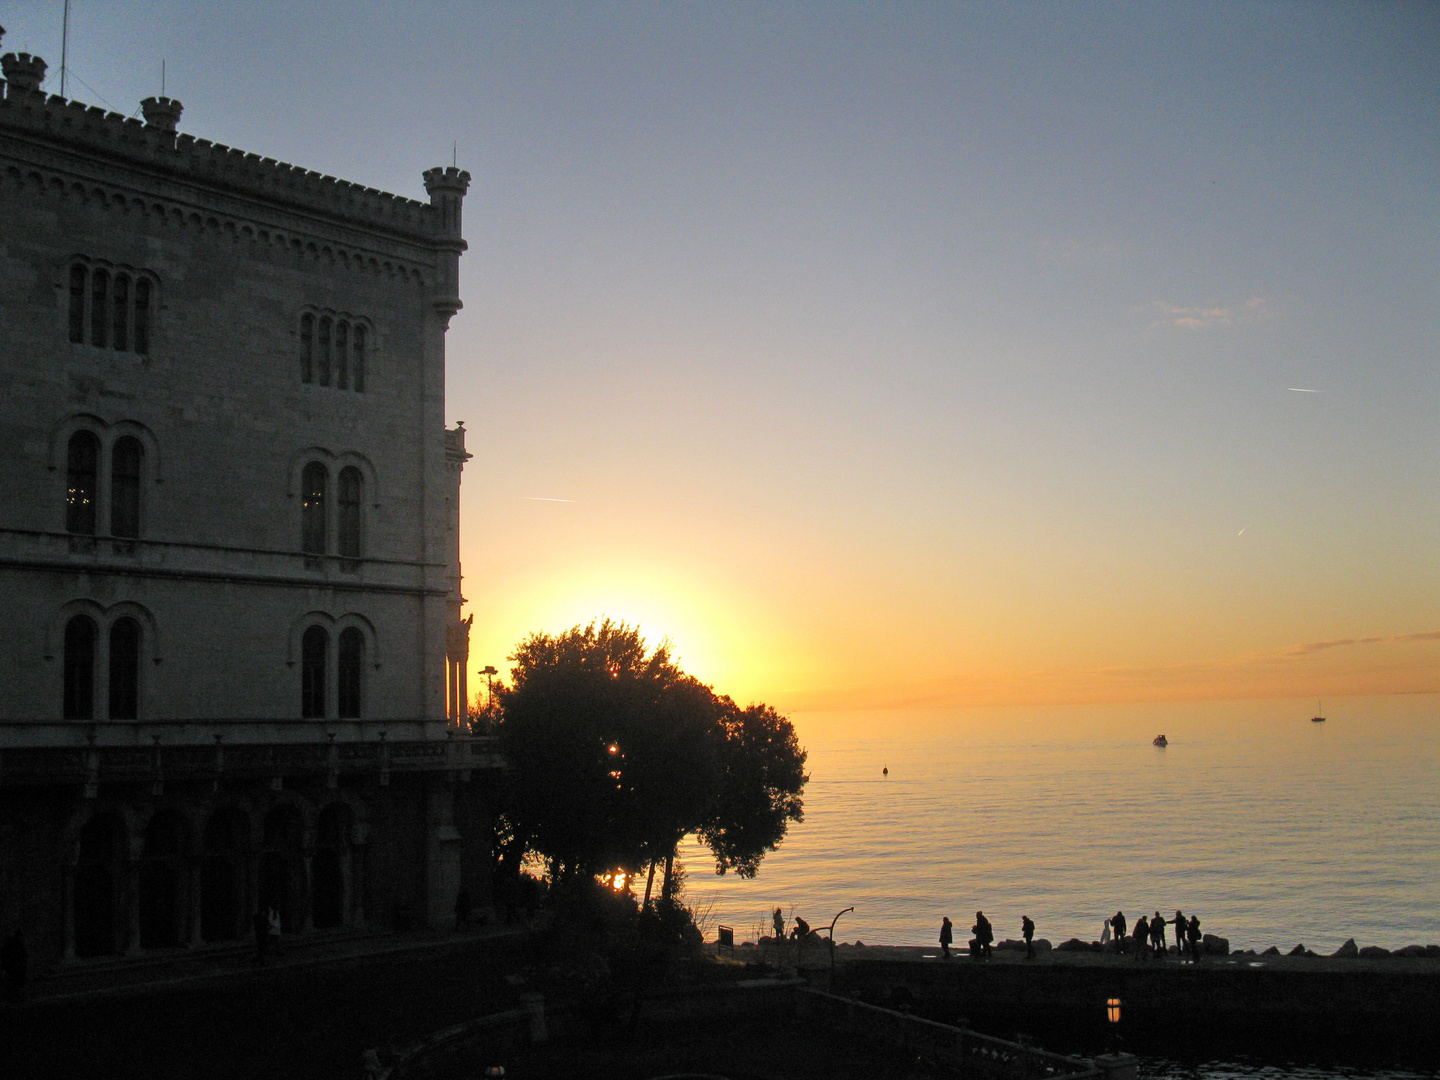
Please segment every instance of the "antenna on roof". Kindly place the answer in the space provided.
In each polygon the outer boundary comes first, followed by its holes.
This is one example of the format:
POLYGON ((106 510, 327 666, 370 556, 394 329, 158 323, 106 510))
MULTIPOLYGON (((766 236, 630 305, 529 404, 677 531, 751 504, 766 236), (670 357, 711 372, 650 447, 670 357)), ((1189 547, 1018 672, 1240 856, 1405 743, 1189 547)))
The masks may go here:
POLYGON ((458 140, 452 143, 452 167, 456 167, 458 164, 458 140))
POLYGON ((66 95, 66 79, 68 44, 68 22, 70 6, 70 0, 65 0, 63 8, 62 29, 62 53, 61 72, 60 95, 63 99, 66 95))
POLYGON ((162 74, 161 97, 165 97, 165 78, 166 64, 165 59, 162 58, 162 74))

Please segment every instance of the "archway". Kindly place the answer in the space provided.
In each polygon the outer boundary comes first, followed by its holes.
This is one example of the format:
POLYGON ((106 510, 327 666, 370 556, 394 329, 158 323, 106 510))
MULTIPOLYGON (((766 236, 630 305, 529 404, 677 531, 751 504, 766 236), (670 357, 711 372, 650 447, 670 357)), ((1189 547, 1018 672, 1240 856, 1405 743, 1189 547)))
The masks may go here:
POLYGON ((93 817, 81 831, 78 857, 73 880, 73 917, 75 952, 80 957, 111 955, 120 952, 124 937, 120 902, 122 877, 126 853, 126 833, 123 823, 114 814, 100 814, 93 817))
POLYGON ((180 943, 185 909, 183 873, 184 821, 174 810, 156 813, 146 828, 139 871, 139 920, 140 946, 145 949, 173 947, 180 943))
POLYGON ((302 928, 308 899, 307 878, 303 854, 304 825, 299 809, 290 804, 275 806, 265 817, 263 832, 263 851, 259 868, 259 903, 262 908, 275 907, 281 916, 282 931, 287 934, 298 933, 302 928))
POLYGON ((333 802, 325 808, 319 816, 312 874, 313 918, 316 928, 338 927, 347 924, 349 885, 351 874, 350 836, 353 815, 348 806, 341 802, 333 802))
POLYGON ((206 941, 225 941, 245 937, 243 853, 249 842, 249 826, 244 814, 236 808, 226 808, 213 814, 207 824, 203 838, 204 854, 201 869, 201 938, 206 941))

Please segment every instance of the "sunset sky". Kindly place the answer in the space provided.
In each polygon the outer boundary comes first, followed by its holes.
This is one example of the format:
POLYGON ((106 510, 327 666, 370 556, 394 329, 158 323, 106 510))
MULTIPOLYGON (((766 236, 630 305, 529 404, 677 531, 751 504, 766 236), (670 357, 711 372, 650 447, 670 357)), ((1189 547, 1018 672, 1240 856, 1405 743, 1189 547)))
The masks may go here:
MULTIPOLYGON (((790 710, 1440 691, 1440 5, 1412 3, 993 4, 72 2, 69 95, 129 113, 160 84, 185 103, 182 131, 422 199, 421 170, 454 160, 471 172, 460 312, 449 331, 448 417, 469 430, 462 530, 473 665, 501 667, 520 637, 609 614, 671 639, 683 666, 723 692, 790 710)), ((4 48, 45 55, 58 93, 61 0, 6 4, 4 48)))

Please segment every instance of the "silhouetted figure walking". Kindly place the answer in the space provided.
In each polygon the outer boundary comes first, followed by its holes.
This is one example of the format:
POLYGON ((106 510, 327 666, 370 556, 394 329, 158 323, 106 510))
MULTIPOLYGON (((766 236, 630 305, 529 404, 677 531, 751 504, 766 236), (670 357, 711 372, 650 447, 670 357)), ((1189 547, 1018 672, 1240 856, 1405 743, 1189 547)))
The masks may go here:
POLYGON ((1199 918, 1193 914, 1189 919, 1187 927, 1187 937, 1193 963, 1200 963, 1202 951, 1201 943, 1202 937, 1199 918))
POLYGON ((976 911, 976 924, 972 929, 978 948, 978 952, 981 957, 988 960, 991 955, 991 948, 994 938, 993 929, 988 919, 984 916, 982 911, 976 911))
POLYGON ((1153 915, 1149 923, 1151 944, 1157 959, 1163 961, 1166 955, 1165 934, 1165 921, 1157 910, 1153 915))
POLYGON ((1022 924, 1021 922, 1022 935, 1026 943, 1026 959, 1031 959, 1035 958, 1035 954, 1033 944, 1033 937, 1035 929, 1035 925, 1028 915, 1022 915, 1022 924))
POLYGON ((1122 911, 1117 911, 1116 915, 1111 918, 1110 923, 1115 944, 1115 950, 1117 955, 1123 954, 1123 944, 1127 929, 1127 921, 1122 911))
POLYGON ((953 941, 953 932, 951 920, 946 916, 943 917, 939 935, 939 943, 942 949, 942 956, 944 960, 950 960, 950 947, 953 941))

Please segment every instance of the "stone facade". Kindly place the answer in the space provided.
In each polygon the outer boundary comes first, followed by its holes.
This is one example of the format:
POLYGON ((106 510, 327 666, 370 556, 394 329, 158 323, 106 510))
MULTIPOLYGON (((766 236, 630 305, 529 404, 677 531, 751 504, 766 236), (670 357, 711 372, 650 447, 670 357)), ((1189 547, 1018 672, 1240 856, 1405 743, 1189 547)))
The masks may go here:
POLYGON ((279 906, 288 932, 394 923, 443 924, 462 886, 480 903, 488 892, 487 745, 460 734, 469 625, 461 617, 458 503, 465 430, 444 428, 444 333, 457 310, 466 172, 435 168, 424 173, 428 204, 379 192, 179 134, 180 103, 147 98, 142 122, 43 94, 44 61, 8 53, 0 93, 0 622, 0 934, 20 926, 40 962, 230 942, 245 934, 256 906, 279 906))

